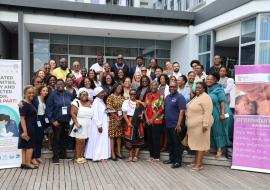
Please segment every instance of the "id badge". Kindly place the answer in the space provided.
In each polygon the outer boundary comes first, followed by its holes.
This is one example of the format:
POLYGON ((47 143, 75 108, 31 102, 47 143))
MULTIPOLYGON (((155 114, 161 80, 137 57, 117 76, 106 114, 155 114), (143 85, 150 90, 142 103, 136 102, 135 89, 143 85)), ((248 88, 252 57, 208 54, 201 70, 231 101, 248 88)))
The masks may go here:
POLYGON ((67 115, 67 107, 62 107, 62 115, 67 115))
POLYGON ((118 111, 118 116, 122 116, 122 111, 118 111))
POLYGON ((45 123, 49 124, 47 123, 49 123, 49 119, 47 118, 45 118, 45 123))
POLYGON ((38 127, 42 127, 41 123, 42 122, 38 121, 37 122, 38 127))

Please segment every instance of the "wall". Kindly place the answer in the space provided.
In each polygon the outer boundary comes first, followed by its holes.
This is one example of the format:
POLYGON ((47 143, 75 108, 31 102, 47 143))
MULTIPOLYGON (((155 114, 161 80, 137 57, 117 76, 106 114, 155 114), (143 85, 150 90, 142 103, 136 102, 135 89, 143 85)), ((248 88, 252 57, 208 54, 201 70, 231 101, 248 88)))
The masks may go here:
POLYGON ((9 57, 9 33, 7 29, 0 23, 0 58, 4 59, 8 59, 9 57))
POLYGON ((191 69, 190 64, 191 60, 196 59, 198 59, 198 38, 193 32, 194 27, 190 25, 188 30, 189 30, 188 34, 176 39, 172 40, 171 43, 171 61, 174 62, 176 61, 180 63, 181 71, 183 74, 187 74, 191 69))

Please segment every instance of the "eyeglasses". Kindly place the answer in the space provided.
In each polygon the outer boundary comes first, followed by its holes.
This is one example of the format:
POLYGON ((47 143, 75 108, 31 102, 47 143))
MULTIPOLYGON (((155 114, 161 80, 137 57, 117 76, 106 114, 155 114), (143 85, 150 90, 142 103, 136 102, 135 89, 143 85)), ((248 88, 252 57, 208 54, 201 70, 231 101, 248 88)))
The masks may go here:
POLYGON ((175 86, 169 86, 169 88, 178 88, 175 86))
POLYGON ((36 83, 40 84, 41 83, 43 82, 41 81, 36 81, 36 83))
POLYGON ((146 72, 148 70, 141 70, 141 72, 146 72))
POLYGON ((135 95, 136 97, 136 93, 130 93, 130 96, 135 95))
POLYGON ((74 65, 74 67, 79 67, 79 65, 74 65))

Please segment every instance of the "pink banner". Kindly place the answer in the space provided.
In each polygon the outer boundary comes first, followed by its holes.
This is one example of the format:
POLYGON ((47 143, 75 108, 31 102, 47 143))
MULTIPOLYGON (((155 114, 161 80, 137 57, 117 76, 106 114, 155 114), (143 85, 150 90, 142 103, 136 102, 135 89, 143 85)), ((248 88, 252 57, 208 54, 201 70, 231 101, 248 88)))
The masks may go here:
POLYGON ((236 69, 236 90, 235 109, 234 132, 233 152, 232 169, 238 169, 270 173, 270 87, 269 78, 270 65, 254 65, 252 66, 238 66, 236 69))

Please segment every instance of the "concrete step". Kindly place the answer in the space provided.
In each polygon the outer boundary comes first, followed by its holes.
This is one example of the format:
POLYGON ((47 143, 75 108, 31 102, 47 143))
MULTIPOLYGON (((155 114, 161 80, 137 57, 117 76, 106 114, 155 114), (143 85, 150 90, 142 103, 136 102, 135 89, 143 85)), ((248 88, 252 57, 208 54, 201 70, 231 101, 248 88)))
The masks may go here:
MULTIPOLYGON (((215 154, 213 153, 209 153, 204 156, 204 164, 209 165, 225 166, 230 167, 231 165, 231 159, 228 159, 224 156, 222 156, 218 161, 215 157, 215 154)), ((194 162, 195 156, 194 154, 190 153, 184 153, 183 156, 183 162, 186 163, 190 163, 194 162)), ((47 149, 43 149, 42 152, 42 157, 45 158, 52 158, 53 154, 52 151, 51 151, 47 149)), ((149 151, 143 150, 141 151, 140 152, 140 158, 143 159, 148 159, 149 157, 149 151)), ((162 152, 161 155, 161 160, 167 160, 169 157, 169 153, 165 152, 162 152)), ((72 150, 67 150, 67 156, 72 157, 74 157, 74 151, 72 150)), ((128 154, 128 150, 127 149, 123 149, 123 153, 127 158, 128 154)), ((229 156, 231 151, 229 149, 229 156)))

